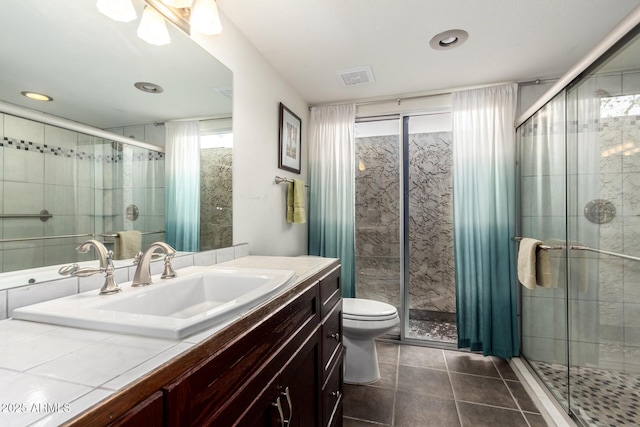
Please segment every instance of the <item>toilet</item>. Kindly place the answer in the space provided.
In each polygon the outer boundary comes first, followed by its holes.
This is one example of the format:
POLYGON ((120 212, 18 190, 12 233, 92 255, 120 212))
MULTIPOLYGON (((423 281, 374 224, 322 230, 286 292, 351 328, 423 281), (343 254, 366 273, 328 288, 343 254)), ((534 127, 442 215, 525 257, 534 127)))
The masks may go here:
POLYGON ((357 298, 343 298, 343 343, 346 350, 344 374, 344 382, 351 384, 370 384, 380 379, 380 375, 375 342, 375 338, 387 333, 399 324, 399 317, 396 308, 389 304, 372 300, 357 298))

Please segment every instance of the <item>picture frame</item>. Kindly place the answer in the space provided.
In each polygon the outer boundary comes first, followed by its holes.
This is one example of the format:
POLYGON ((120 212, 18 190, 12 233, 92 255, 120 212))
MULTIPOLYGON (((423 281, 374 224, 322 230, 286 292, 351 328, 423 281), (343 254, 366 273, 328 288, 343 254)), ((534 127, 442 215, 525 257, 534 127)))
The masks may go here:
POLYGON ((300 174, 301 164, 301 119, 281 102, 279 105, 279 151, 278 168, 300 174))

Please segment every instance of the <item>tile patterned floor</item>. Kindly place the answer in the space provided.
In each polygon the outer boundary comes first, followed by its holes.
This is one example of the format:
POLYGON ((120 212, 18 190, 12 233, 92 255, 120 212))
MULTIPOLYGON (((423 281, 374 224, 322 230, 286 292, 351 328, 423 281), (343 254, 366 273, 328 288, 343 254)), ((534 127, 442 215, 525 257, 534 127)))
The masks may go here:
POLYGON ((371 385, 364 386, 344 385, 344 427, 404 426, 415 427, 446 427, 450 426, 471 427, 539 427, 548 426, 506 361, 496 358, 467 353, 379 342, 377 346, 381 375, 381 380, 371 385))
MULTIPOLYGON (((569 376, 571 380, 570 384, 572 409, 576 416, 586 424, 601 427, 636 426, 640 425, 640 375, 636 374, 586 367, 572 367, 569 376)), ((567 379, 567 367, 563 365, 540 362, 530 362, 559 401, 566 407, 567 379)))

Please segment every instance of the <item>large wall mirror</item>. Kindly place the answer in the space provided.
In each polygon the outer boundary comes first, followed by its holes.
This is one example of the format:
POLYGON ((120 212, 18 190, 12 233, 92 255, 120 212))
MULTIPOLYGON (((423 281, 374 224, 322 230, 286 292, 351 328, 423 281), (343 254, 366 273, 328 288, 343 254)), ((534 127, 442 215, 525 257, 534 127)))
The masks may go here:
POLYGON ((192 119, 200 120, 201 152, 201 250, 231 246, 232 72, 178 29, 167 23, 171 41, 165 46, 153 46, 138 38, 136 33, 145 4, 140 0, 134 0, 138 18, 126 23, 114 21, 98 12, 95 1, 59 0, 10 0, 3 3, 0 25, 8 36, 0 46, 3 68, 0 79, 0 133, 2 137, 0 154, 0 273, 95 259, 95 254, 78 254, 74 248, 83 241, 93 237, 112 247, 119 231, 138 230, 143 234, 142 249, 151 242, 164 239, 164 122, 192 119), (39 113, 81 124, 78 128, 37 119, 39 113), (38 102, 22 95, 25 90, 51 95, 53 102, 38 102), (158 84, 163 91, 144 92, 133 86, 138 82, 158 84), (83 126, 106 131, 110 134, 85 132, 83 126), (20 108, 37 111, 36 115, 20 114, 20 108), (129 138, 142 144, 128 144, 129 138))

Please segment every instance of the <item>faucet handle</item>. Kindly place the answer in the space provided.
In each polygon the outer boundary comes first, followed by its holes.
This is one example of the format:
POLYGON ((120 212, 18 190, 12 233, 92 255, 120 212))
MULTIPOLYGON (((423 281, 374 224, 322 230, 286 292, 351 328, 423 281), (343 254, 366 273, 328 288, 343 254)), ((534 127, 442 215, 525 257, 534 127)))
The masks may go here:
POLYGON ((164 270, 161 276, 161 279, 166 279, 173 278, 177 277, 177 274, 173 269, 171 265, 171 261, 173 257, 173 255, 166 255, 164 261, 164 270))
POLYGON ((143 252, 141 251, 140 250, 136 256, 135 256, 133 260, 133 264, 136 265, 140 262, 143 256, 143 252))
POLYGON ((58 271, 59 274, 65 276, 72 275, 79 269, 79 265, 76 263, 73 264, 61 267, 58 271))

